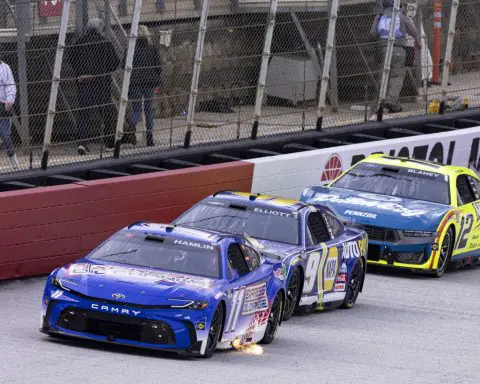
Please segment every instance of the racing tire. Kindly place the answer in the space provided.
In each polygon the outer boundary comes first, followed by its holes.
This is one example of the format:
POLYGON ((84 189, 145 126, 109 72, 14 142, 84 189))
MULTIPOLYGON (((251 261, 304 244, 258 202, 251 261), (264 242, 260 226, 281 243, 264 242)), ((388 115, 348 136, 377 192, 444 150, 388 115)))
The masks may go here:
POLYGON ((441 244, 438 263, 437 269, 435 271, 433 276, 438 278, 443 276, 446 270, 450 263, 453 249, 454 235, 452 228, 453 227, 449 227, 442 241, 442 246, 441 244))
POLYGON ((209 331, 207 342, 207 346, 204 355, 201 357, 208 358, 212 357, 216 349, 218 341, 221 338, 223 323, 224 312, 223 307, 220 303, 216 309, 213 316, 209 331))
POLYGON ((287 321, 294 313, 298 303, 300 295, 301 285, 301 273, 300 269, 296 268, 293 272, 287 287, 287 290, 285 302, 285 307, 282 319, 282 321, 287 321))
POLYGON ((360 292, 363 282, 365 274, 364 262, 362 258, 358 258, 350 275, 346 289, 346 294, 344 300, 339 308, 348 309, 353 308, 360 292))
POLYGON ((274 338, 279 326, 282 315, 283 301, 281 292, 278 292, 273 302, 267 322, 267 326, 263 337, 260 342, 262 344, 269 344, 273 342, 274 338))

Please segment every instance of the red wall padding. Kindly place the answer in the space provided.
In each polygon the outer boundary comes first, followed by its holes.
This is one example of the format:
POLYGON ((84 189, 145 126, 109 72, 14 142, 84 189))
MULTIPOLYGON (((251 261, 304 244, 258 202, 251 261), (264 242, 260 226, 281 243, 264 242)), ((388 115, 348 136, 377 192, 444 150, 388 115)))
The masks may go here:
POLYGON ((84 256, 93 248, 117 230, 138 220, 169 222, 201 199, 219 190, 251 191, 254 164, 241 162, 231 163, 117 178, 86 182, 54 187, 0 193, 0 280, 48 273, 56 267, 84 256))

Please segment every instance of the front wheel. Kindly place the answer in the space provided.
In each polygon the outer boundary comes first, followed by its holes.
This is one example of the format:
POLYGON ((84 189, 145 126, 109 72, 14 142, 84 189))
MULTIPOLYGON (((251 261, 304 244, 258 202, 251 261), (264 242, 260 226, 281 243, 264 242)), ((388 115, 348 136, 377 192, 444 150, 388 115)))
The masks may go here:
POLYGON ((282 309, 283 305, 282 294, 278 292, 273 302, 270 312, 264 336, 260 342, 260 343, 265 344, 269 344, 273 342, 276 333, 279 325, 282 314, 282 309))
POLYGON ((221 336, 222 327, 223 323, 223 305, 219 304, 214 313, 210 327, 207 342, 207 346, 205 352, 203 356, 204 358, 208 358, 212 357, 216 349, 217 344, 221 336))
POLYGON ((282 319, 283 321, 287 321, 293 314, 297 305, 300 294, 301 284, 300 285, 301 279, 301 272, 297 267, 292 273, 290 280, 288 284, 285 303, 285 308, 284 313, 282 319))
POLYGON ((450 227, 445 234, 442 243, 439 253, 438 265, 436 270, 434 274, 435 277, 440 277, 444 274, 447 267, 450 262, 453 248, 453 244, 454 236, 452 228, 450 227))
POLYGON ((347 287, 346 292, 345 298, 340 308, 350 309, 354 306, 358 296, 360 292, 361 287, 363 283, 365 272, 363 258, 358 258, 350 275, 347 287))

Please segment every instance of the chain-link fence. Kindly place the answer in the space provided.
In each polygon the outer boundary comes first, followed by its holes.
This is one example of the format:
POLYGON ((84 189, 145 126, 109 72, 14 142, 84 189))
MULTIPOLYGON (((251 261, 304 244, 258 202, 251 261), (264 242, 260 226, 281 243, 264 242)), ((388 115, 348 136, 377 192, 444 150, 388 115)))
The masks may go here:
POLYGON ((477 107, 480 96, 480 0, 168 0, 56 0, 43 1, 21 0, 0 0, 0 109, 0 173, 17 172, 98 159, 132 156, 179 147, 187 148, 201 144, 248 139, 304 130, 332 130, 336 127, 389 118, 438 113, 477 107))

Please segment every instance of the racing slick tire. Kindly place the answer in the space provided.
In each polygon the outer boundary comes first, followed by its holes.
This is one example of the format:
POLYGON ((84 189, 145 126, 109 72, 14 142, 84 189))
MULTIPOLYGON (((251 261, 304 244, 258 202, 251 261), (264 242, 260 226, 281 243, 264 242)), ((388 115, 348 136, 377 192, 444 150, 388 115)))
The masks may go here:
POLYGON ((263 344, 269 344, 273 342, 276 333, 282 316, 283 300, 281 292, 278 292, 273 302, 267 322, 267 325, 264 336, 259 343, 263 344))
POLYGON ((360 292, 363 282, 365 275, 365 271, 363 258, 358 258, 350 275, 346 290, 346 294, 343 302, 340 307, 344 309, 349 309, 353 308, 360 292))
POLYGON ((224 313, 223 307, 220 303, 216 309, 213 316, 209 331, 207 342, 207 346, 204 355, 201 357, 208 358, 212 357, 216 349, 217 345, 222 333, 224 313))
POLYGON ((441 244, 440 250, 438 264, 437 268, 434 273, 433 276, 438 278, 442 276, 445 272, 449 264, 450 264, 454 241, 454 233, 452 227, 449 227, 442 241, 442 246, 441 244))
POLYGON ((301 285, 301 272, 299 268, 296 268, 293 272, 289 281, 288 284, 285 302, 285 307, 282 319, 282 321, 287 321, 294 313, 298 303, 300 297, 301 285))

